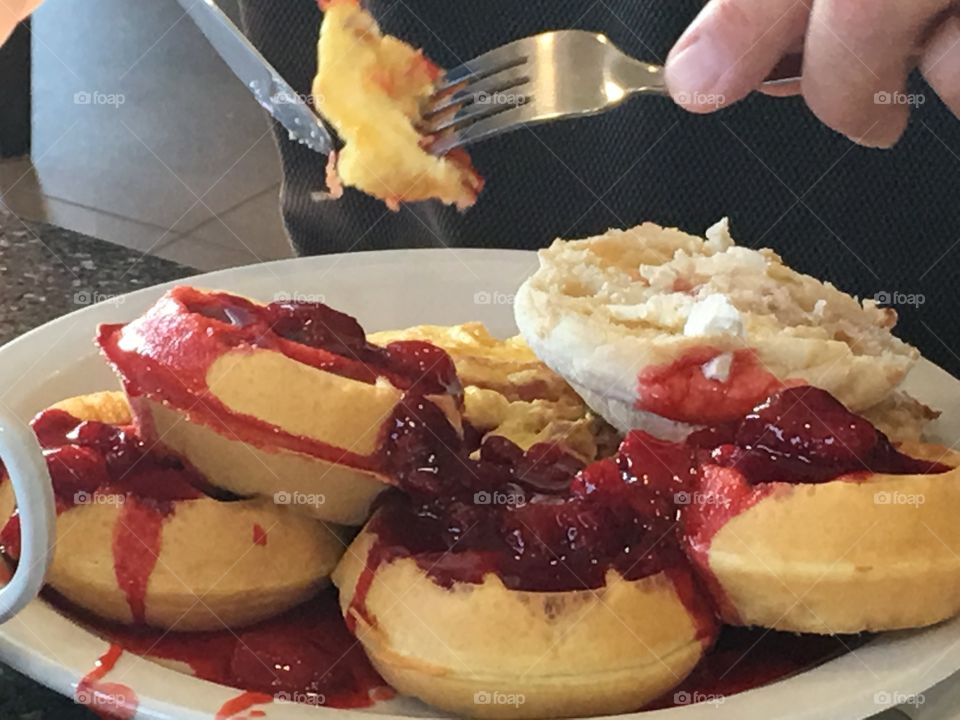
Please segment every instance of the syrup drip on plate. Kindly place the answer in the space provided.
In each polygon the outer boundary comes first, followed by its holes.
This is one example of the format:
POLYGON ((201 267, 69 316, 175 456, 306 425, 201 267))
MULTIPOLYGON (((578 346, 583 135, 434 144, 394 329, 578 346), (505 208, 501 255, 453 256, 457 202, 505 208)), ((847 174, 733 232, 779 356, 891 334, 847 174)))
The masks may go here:
POLYGON ((259 698, 254 704, 273 702, 293 702, 339 709, 369 707, 379 701, 393 697, 394 693, 373 668, 360 645, 347 629, 333 590, 325 590, 317 597, 279 616, 247 628, 204 632, 166 631, 139 626, 123 626, 93 617, 55 594, 47 592, 47 598, 66 614, 75 617, 97 634, 110 640, 118 648, 153 659, 170 661, 187 666, 195 677, 243 691, 226 710, 236 713, 247 709, 239 698, 259 698))
POLYGON ((871 639, 869 635, 839 636, 801 635, 758 628, 728 627, 723 628, 715 645, 704 657, 684 682, 643 709, 650 710, 701 703, 718 704, 736 694, 782 680, 813 668, 862 646, 871 639))
MULTIPOLYGON (((97 684, 110 670, 125 648, 134 653, 149 652, 151 657, 181 662, 189 666, 197 677, 241 689, 253 681, 259 688, 243 690, 221 708, 219 718, 258 717, 256 706, 278 701, 300 700, 316 706, 318 685, 314 682, 303 683, 294 691, 293 678, 263 683, 266 671, 241 676, 244 663, 234 661, 239 642, 248 642, 247 634, 287 637, 290 642, 282 663, 296 666, 297 647, 323 641, 333 656, 352 646, 342 662, 350 667, 349 672, 338 674, 323 689, 324 706, 336 708, 362 708, 393 697, 393 693, 378 676, 345 628, 333 591, 326 591, 321 597, 289 612, 286 616, 238 632, 239 640, 229 631, 190 633, 165 633, 153 629, 116 626, 92 619, 57 598, 49 597, 66 613, 76 616, 103 636, 112 637, 115 642, 77 688, 96 686, 99 693, 110 692, 114 698, 136 698, 128 687, 97 684)), ((645 709, 651 709, 719 700, 808 670, 865 644, 871 636, 829 636, 801 635, 756 629, 724 627, 715 645, 684 682, 645 709)), ((270 664, 280 656, 254 648, 260 658, 270 664)), ((299 653, 302 658, 309 657, 309 651, 299 653)), ((278 648, 287 644, 281 639, 277 644, 278 648)))
POLYGON ((251 709, 258 705, 264 705, 272 703, 274 699, 273 696, 262 693, 248 691, 244 691, 243 693, 227 701, 220 709, 215 716, 215 720, 237 720, 242 713, 247 713, 247 717, 262 717, 266 714, 261 711, 251 709))
POLYGON ((123 648, 115 644, 111 644, 105 653, 98 658, 93 669, 79 681, 75 694, 76 701, 86 707, 103 720, 130 720, 136 715, 138 704, 137 694, 126 685, 103 681, 104 677, 112 670, 123 653, 123 648))

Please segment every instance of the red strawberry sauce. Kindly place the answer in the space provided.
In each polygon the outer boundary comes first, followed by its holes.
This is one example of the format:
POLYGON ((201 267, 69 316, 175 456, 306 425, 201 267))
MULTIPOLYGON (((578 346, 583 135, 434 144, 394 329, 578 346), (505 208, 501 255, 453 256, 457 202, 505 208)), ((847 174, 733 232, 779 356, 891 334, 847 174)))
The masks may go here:
MULTIPOLYGON (((382 452, 363 455, 310 438, 286 432, 253 416, 231 412, 207 386, 207 372, 214 362, 228 352, 261 349, 280 353, 297 362, 371 385, 384 377, 413 402, 426 396, 449 395, 459 401, 463 393, 452 361, 445 352, 427 342, 399 341, 380 347, 369 343, 358 321, 321 303, 290 301, 261 305, 241 297, 219 292, 204 292, 188 287, 176 287, 142 316, 127 325, 102 325, 96 339, 102 351, 122 379, 127 392, 133 399, 148 397, 188 412, 192 422, 202 423, 214 429, 230 428, 230 437, 258 447, 279 448, 362 469, 381 470, 383 462, 382 452)), ((401 408, 381 426, 385 438, 391 427, 406 420, 401 408)))

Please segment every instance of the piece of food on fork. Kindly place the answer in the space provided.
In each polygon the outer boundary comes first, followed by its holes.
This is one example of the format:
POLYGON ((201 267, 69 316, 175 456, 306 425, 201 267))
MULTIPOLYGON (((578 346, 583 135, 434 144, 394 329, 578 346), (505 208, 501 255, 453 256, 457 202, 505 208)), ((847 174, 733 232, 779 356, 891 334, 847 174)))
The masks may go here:
POLYGON ((314 102, 318 110, 336 130, 344 144, 340 152, 331 156, 328 166, 328 187, 334 198, 342 194, 342 186, 352 187, 383 200, 392 210, 399 210, 400 203, 436 199, 462 209, 473 205, 484 184, 465 151, 459 150, 438 157, 427 149, 432 138, 418 130, 422 104, 433 95, 443 71, 417 50, 397 38, 382 34, 374 18, 360 6, 359 0, 319 0, 324 16, 318 47, 318 70, 313 85, 314 102))

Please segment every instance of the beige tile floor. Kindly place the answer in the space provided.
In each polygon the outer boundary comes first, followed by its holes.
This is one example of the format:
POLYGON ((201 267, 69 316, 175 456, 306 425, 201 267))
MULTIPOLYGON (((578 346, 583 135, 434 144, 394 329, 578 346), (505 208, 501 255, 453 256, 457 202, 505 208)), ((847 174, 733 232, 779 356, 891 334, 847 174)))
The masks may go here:
POLYGON ((0 161, 0 200, 21 217, 42 220, 203 269, 216 269, 291 256, 278 211, 279 163, 266 117, 244 87, 217 57, 174 0, 47 0, 34 19, 34 147, 31 159, 0 161))

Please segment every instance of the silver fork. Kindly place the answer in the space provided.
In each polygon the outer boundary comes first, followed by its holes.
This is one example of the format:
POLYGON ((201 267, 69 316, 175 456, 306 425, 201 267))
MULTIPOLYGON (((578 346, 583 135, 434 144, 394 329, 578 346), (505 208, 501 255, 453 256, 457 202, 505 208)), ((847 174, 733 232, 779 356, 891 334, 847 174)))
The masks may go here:
MULTIPOLYGON (((445 73, 436 92, 423 109, 422 131, 433 138, 429 146, 435 154, 442 155, 454 149, 528 125, 601 113, 618 105, 630 96, 638 94, 668 95, 662 66, 636 60, 622 52, 603 35, 580 30, 563 30, 544 33, 515 41, 490 51, 445 73)), ((795 76, 766 80, 765 86, 785 84, 800 79, 795 76)))

